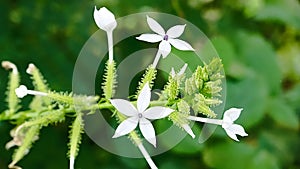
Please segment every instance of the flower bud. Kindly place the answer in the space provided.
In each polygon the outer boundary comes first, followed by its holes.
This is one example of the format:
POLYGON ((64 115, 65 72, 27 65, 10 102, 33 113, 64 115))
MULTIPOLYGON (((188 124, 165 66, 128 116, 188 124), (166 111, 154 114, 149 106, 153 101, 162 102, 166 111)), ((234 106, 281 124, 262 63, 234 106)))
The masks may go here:
POLYGON ((95 5, 94 14, 94 19, 98 27, 103 30, 107 32, 112 31, 116 28, 117 24, 114 14, 107 9, 108 8, 103 7, 98 10, 97 9, 95 5))

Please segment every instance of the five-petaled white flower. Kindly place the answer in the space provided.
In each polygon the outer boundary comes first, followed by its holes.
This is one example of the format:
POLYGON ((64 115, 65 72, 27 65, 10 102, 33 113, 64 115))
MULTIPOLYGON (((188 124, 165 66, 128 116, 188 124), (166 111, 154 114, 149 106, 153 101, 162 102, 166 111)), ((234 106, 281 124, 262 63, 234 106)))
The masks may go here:
POLYGON ((147 22, 151 30, 155 32, 157 34, 143 34, 136 38, 140 40, 152 43, 160 42, 159 46, 159 50, 163 57, 164 59, 171 51, 171 45, 180 50, 187 50, 194 51, 194 50, 190 44, 182 40, 178 39, 177 38, 183 34, 186 25, 178 25, 171 27, 166 33, 165 31, 159 23, 153 19, 151 17, 147 16, 147 22))
POLYGON ((223 116, 222 129, 223 127, 225 131, 229 137, 237 141, 239 141, 236 135, 244 136, 248 136, 248 134, 247 134, 242 126, 237 124, 233 124, 234 121, 239 118, 241 111, 244 109, 232 108, 226 111, 225 112, 223 116))
POLYGON ((116 138, 127 134, 134 130, 137 126, 139 123, 139 127, 141 132, 145 139, 155 147, 156 147, 156 140, 154 127, 148 119, 152 120, 164 118, 174 111, 175 110, 173 110, 169 108, 158 106, 152 107, 148 109, 146 108, 149 106, 151 97, 151 90, 148 83, 146 83, 142 89, 137 99, 137 108, 134 107, 133 104, 126 100, 120 99, 111 99, 110 101, 113 106, 121 113, 129 117, 121 123, 117 128, 113 137, 114 138, 116 138))
POLYGON ((112 31, 116 28, 117 24, 114 14, 107 9, 108 8, 103 7, 98 10, 97 9, 95 5, 94 14, 94 19, 98 27, 103 30, 108 32, 112 31))

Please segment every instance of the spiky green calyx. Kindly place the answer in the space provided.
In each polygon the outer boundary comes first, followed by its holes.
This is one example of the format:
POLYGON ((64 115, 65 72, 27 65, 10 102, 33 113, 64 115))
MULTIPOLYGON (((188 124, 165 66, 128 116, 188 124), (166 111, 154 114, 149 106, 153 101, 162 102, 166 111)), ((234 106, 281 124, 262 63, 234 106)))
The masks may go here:
POLYGON ((6 100, 8 104, 8 109, 5 114, 6 117, 8 117, 12 115, 17 112, 20 108, 19 104, 20 100, 19 99, 16 95, 15 93, 15 89, 19 87, 20 79, 19 73, 17 67, 12 63, 8 61, 3 61, 1 66, 7 70, 12 70, 9 74, 8 88, 6 94, 7 95, 6 100))
POLYGON ((182 128, 182 125, 189 124, 189 122, 187 118, 190 114, 190 107, 188 103, 183 100, 181 100, 176 104, 177 108, 178 111, 176 111, 172 113, 168 116, 169 120, 170 120, 177 126, 181 128, 182 128))
MULTIPOLYGON (((40 71, 33 63, 29 64, 27 69, 26 72, 31 75, 32 82, 35 90, 37 91, 44 92, 48 92, 49 90, 47 82, 44 78, 40 71)), ((47 106, 51 104, 51 100, 48 98, 47 97, 35 96, 33 100, 30 105, 30 108, 37 110, 41 109, 43 106, 47 106)))
POLYGON ((136 99, 142 89, 146 83, 148 83, 150 88, 154 87, 153 86, 154 81, 156 77, 157 71, 151 64, 146 70, 141 80, 138 85, 136 96, 136 99))
POLYGON ((82 117, 82 112, 81 114, 80 112, 76 114, 76 117, 72 125, 70 130, 70 134, 69 139, 70 139, 69 146, 69 150, 68 154, 70 158, 71 157, 75 158, 77 155, 79 150, 79 146, 81 142, 81 134, 83 133, 83 129, 84 125, 82 117))
POLYGON ((8 167, 11 168, 18 168, 15 165, 28 153, 32 145, 38 138, 39 133, 40 129, 40 127, 39 125, 35 125, 35 126, 30 127, 26 132, 22 141, 22 143, 15 151, 13 155, 12 161, 9 165, 8 167))
POLYGON ((103 77, 104 82, 102 84, 103 96, 108 100, 110 99, 114 96, 115 92, 115 88, 117 83, 116 78, 116 70, 115 66, 116 66, 114 61, 107 61, 105 69, 105 72, 103 77))

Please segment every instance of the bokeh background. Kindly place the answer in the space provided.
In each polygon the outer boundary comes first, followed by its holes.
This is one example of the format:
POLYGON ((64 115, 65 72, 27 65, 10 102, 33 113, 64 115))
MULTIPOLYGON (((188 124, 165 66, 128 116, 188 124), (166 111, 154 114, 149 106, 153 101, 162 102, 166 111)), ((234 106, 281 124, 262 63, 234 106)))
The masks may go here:
MULTIPOLYGON (((94 5, 108 7, 118 17, 140 12, 147 12, 151 11, 168 13, 184 18, 199 27, 212 41, 223 61, 227 79, 227 94, 226 107, 243 107, 244 111, 237 123, 243 124, 249 136, 236 143, 225 135, 223 130, 218 128, 211 138, 201 145, 188 137, 180 144, 168 152, 152 158, 161 169, 180 169, 184 168, 201 169, 296 169, 300 169, 300 136, 299 132, 300 110, 300 5, 298 0, 228 0, 224 1, 210 0, 133 0, 61 1, 52 1, 46 0, 36 1, 14 0, 11 1, 0 1, 0 60, 9 60, 16 63, 22 75, 22 83, 30 85, 30 80, 25 71, 28 63, 35 63, 40 69, 54 90, 70 91, 72 86, 72 75, 73 67, 79 52, 87 39, 98 29, 95 24, 92 16, 94 5)), ((67 119, 65 123, 47 127, 42 129, 39 140, 35 143, 29 154, 18 164, 26 169, 62 169, 68 167, 67 152, 68 130, 71 120, 67 119)), ((131 159, 114 155, 100 148, 84 135, 75 168, 90 169, 99 168, 112 169, 123 168, 140 169, 149 167, 144 159, 131 159)), ((10 162, 13 150, 6 151, 4 146, 10 139, 9 132, 13 126, 8 122, 0 122, 0 168, 5 169, 10 162)), ((0 68, 0 112, 6 109, 5 94, 8 72, 0 68)), ((136 48, 129 43, 127 48, 136 48)), ((25 98, 24 103, 28 102, 31 98, 25 98)))

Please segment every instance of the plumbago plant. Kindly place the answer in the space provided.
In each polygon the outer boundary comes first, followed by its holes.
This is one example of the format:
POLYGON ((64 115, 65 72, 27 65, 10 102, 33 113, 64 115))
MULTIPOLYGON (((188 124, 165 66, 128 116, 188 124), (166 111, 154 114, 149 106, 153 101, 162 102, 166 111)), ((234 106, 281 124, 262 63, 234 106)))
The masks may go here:
POLYGON ((152 64, 149 65, 139 83, 135 95, 131 96, 132 100, 119 99, 114 97, 116 85, 116 64, 113 57, 113 31, 117 25, 114 15, 104 7, 98 10, 95 6, 94 13, 94 19, 98 27, 107 33, 109 57, 105 67, 104 82, 102 85, 103 96, 94 96, 78 95, 71 92, 58 92, 51 90, 38 68, 33 64, 29 64, 26 72, 31 76, 34 88, 33 90, 29 90, 26 86, 20 84, 20 76, 17 67, 12 63, 8 61, 2 61, 2 67, 11 71, 9 74, 9 80, 7 92, 7 110, 0 114, 0 121, 9 121, 17 126, 11 132, 12 140, 6 144, 6 148, 9 149, 16 146, 9 168, 21 168, 16 165, 24 156, 28 154, 34 142, 37 141, 41 129, 46 126, 64 122, 66 117, 73 118, 73 123, 70 129, 68 157, 70 161, 69 166, 70 169, 74 169, 74 162, 79 150, 79 146, 84 126, 83 116, 91 114, 100 109, 109 109, 119 124, 111 138, 118 138, 126 135, 140 151, 152 169, 158 168, 157 167, 144 147, 142 137, 156 148, 156 136, 152 121, 164 118, 171 120, 173 124, 185 131, 194 139, 195 135, 189 125, 191 121, 220 125, 224 129, 228 136, 234 140, 239 141, 236 135, 247 136, 247 134, 242 126, 233 123, 239 116, 242 110, 241 108, 231 108, 225 112, 222 119, 215 119, 216 115, 212 107, 221 104, 220 95, 221 89, 221 79, 224 78, 221 73, 222 65, 220 58, 214 58, 210 62, 196 68, 190 77, 186 77, 184 73, 188 65, 184 64, 182 68, 178 71, 171 69, 168 80, 163 89, 158 100, 151 101, 151 90, 154 84, 157 71, 156 67, 161 57, 165 58, 170 54, 172 46, 180 50, 189 51, 194 51, 193 47, 188 43, 178 38, 184 33, 185 25, 175 25, 165 32, 161 25, 148 15, 147 22, 150 28, 155 33, 143 34, 135 39, 152 43, 159 43, 159 48, 152 64), (20 99, 27 95, 33 95, 33 98, 27 110, 21 110, 20 99))

